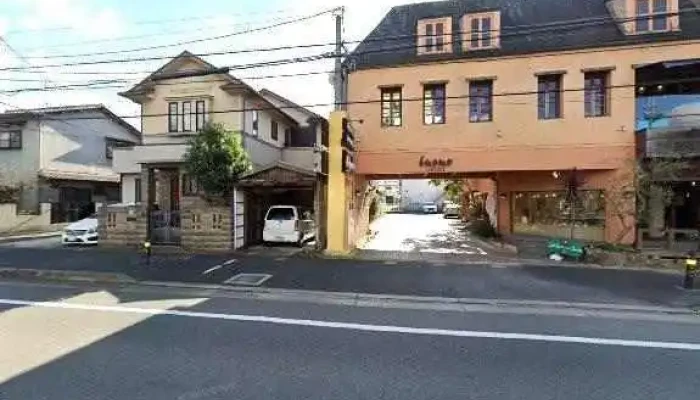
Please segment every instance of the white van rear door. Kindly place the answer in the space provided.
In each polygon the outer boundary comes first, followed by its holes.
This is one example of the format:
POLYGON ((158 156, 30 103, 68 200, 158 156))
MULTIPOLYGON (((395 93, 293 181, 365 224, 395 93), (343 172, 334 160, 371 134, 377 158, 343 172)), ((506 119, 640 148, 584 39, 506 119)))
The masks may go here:
POLYGON ((267 230, 284 234, 294 233, 296 230, 297 212, 295 207, 277 206, 269 208, 266 217, 265 226, 265 230, 267 230))

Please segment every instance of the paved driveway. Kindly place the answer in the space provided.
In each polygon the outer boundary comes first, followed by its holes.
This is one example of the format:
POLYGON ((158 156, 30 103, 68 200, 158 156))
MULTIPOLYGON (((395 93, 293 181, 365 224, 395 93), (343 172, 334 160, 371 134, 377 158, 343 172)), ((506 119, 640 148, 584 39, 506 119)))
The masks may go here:
POLYGON ((371 229, 377 234, 360 248, 363 250, 404 253, 443 254, 478 256, 488 256, 489 249, 485 248, 482 242, 474 238, 464 230, 463 222, 456 219, 446 219, 440 214, 386 214, 372 224, 371 229))

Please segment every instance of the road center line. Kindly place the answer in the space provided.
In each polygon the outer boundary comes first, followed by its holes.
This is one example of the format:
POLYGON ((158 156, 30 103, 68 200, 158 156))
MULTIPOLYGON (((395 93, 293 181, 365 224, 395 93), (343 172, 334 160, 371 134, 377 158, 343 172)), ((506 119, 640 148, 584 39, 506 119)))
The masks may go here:
POLYGON ((130 313, 165 316, 171 316, 265 323, 283 325, 353 330, 366 332, 397 333, 419 335, 510 340, 566 343, 661 349, 700 351, 700 343, 669 342, 569 336, 500 332, 439 329, 353 323, 249 315, 214 313, 176 310, 143 308, 55 302, 40 302, 6 299, 0 299, 0 304, 76 310, 111 312, 118 313, 130 313))

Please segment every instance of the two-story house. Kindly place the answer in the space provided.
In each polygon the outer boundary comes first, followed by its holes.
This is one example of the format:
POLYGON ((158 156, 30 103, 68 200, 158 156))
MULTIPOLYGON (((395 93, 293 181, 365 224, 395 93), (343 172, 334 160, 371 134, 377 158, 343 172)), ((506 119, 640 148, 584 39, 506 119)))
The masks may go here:
POLYGON ((85 217, 95 212, 95 205, 120 201, 119 184, 120 176, 112 170, 113 148, 140 144, 140 131, 101 105, 77 105, 39 109, 10 111, 0 114, 0 182, 7 186, 22 186, 17 209, 24 213, 39 213, 41 204, 50 204, 51 223, 71 222, 85 217))
POLYGON ((358 144, 356 173, 366 180, 417 177, 483 179, 495 211, 494 221, 499 233, 567 236, 572 215, 566 195, 566 178, 575 167, 581 187, 575 215, 577 238, 631 243, 634 239, 633 215, 617 215, 607 200, 633 175, 628 173, 635 156, 637 70, 654 63, 692 59, 700 56, 700 11, 695 0, 457 0, 395 6, 344 62, 349 70, 347 108, 350 118, 364 122, 355 126, 358 144))
MULTIPOLYGON (((323 129, 323 118, 311 119, 309 115, 291 116, 295 112, 300 113, 298 105, 279 104, 287 100, 268 91, 261 93, 230 74, 226 68, 219 68, 188 52, 183 52, 129 90, 119 94, 141 105, 143 145, 115 152, 115 170, 122 175, 122 195, 125 203, 143 205, 147 221, 133 227, 139 233, 132 236, 142 241, 146 236, 154 243, 223 249, 238 248, 261 240, 262 218, 268 206, 282 203, 312 208, 319 180, 315 150, 317 129, 323 129), (184 172, 183 161, 190 138, 195 135, 209 122, 223 124, 227 129, 240 134, 253 166, 251 173, 242 177, 232 199, 227 199, 235 206, 214 212, 212 206, 204 201, 195 181, 184 172), (308 140, 300 141, 300 136, 309 136, 308 140)), ((106 228, 117 230, 118 213, 112 213, 112 221, 106 220, 106 228)))

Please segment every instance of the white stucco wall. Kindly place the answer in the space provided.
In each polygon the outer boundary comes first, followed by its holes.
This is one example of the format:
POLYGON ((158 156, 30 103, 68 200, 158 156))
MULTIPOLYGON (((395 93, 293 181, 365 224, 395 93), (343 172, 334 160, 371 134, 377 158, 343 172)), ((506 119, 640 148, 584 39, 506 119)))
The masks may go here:
POLYGON ((25 124, 20 126, 14 126, 2 127, 0 129, 9 131, 22 130, 22 149, 4 149, 0 150, 0 184, 11 186, 22 184, 27 185, 22 193, 20 203, 20 209, 36 211, 39 199, 37 183, 37 172, 40 167, 40 155, 41 141, 39 131, 39 125, 38 121, 29 121, 25 124))
POLYGON ((107 138, 131 142, 137 145, 138 139, 128 129, 112 120, 102 113, 97 111, 83 112, 52 115, 51 119, 41 120, 41 152, 39 169, 43 171, 56 171, 84 176, 88 179, 118 181, 119 177, 112 169, 113 160, 108 159, 106 153, 107 138))
POLYGON ((121 178, 121 201, 125 204, 129 204, 136 203, 136 179, 142 176, 139 174, 124 174, 121 178))

